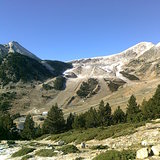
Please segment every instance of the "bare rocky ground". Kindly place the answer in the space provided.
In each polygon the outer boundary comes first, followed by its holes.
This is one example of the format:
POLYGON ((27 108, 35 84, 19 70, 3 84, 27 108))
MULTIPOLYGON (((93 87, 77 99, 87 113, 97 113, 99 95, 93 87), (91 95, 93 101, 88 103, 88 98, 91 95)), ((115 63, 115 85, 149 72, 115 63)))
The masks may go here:
MULTIPOLYGON (((57 146, 57 142, 49 140, 46 138, 42 140, 26 141, 16 141, 16 145, 13 145, 15 146, 9 148, 6 142, 7 141, 1 141, 0 146, 0 160, 21 160, 22 157, 20 157, 12 158, 11 155, 15 152, 19 150, 23 147, 34 147, 36 150, 31 153, 29 153, 29 155, 33 155, 33 157, 29 159, 34 160, 62 160, 60 159, 67 160, 74 160, 79 157, 83 157, 86 160, 90 160, 97 156, 99 154, 106 151, 106 149, 102 150, 94 150, 90 149, 91 147, 101 145, 105 146, 106 144, 109 148, 109 150, 113 149, 118 150, 127 150, 129 149, 138 151, 139 150, 143 149, 141 155, 142 153, 142 156, 146 153, 144 152, 146 148, 150 148, 153 146, 160 146, 160 119, 156 119, 158 120, 153 121, 150 123, 146 123, 146 125, 141 127, 137 128, 135 133, 130 135, 118 137, 116 138, 109 138, 102 140, 92 140, 85 142, 87 146, 83 149, 82 149, 80 144, 77 145, 73 143, 80 151, 80 153, 75 153, 63 155, 64 154, 60 151, 56 151, 58 153, 56 157, 43 157, 35 156, 35 154, 38 150, 43 149, 51 149, 51 145, 55 146, 55 150, 62 146, 57 146)), ((160 160, 160 156, 153 156, 153 155, 141 159, 152 160, 160 160)), ((158 151, 158 155, 160 152, 160 148, 155 151, 158 151)))

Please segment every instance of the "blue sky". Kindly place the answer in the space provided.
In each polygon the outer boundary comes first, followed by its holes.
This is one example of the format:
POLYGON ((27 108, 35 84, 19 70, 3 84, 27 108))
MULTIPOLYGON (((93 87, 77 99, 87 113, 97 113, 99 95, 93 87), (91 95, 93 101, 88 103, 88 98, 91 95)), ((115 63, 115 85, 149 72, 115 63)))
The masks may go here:
POLYGON ((3 44, 13 40, 18 42, 33 53, 43 59, 61 60, 65 61, 82 58, 89 57, 102 56, 117 53, 133 45, 142 41, 149 41, 157 44, 160 40, 160 9, 159 11, 160 4, 160 0, 0 0, 0 43, 3 44))

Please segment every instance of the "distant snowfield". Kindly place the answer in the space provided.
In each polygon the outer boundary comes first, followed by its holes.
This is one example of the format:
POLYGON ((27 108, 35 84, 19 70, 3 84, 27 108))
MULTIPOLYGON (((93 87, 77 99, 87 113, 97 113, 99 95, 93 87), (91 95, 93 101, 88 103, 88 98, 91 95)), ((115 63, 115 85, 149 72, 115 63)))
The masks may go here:
POLYGON ((142 42, 120 53, 112 55, 99 57, 87 58, 76 60, 71 61, 73 65, 73 68, 71 69, 66 70, 64 73, 64 75, 66 75, 70 73, 74 73, 77 77, 78 78, 82 79, 83 78, 95 78, 99 79, 104 78, 116 78, 121 79, 126 82, 130 82, 127 78, 123 77, 123 75, 119 72, 123 71, 123 66, 133 60, 139 57, 145 53, 148 50, 155 46, 153 43, 149 42, 142 42))

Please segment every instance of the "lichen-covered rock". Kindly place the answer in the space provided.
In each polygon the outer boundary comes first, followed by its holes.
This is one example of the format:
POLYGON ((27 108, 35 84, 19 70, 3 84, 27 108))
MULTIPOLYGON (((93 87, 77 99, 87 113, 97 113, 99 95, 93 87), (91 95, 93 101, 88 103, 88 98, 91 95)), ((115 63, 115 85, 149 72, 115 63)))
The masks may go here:
POLYGON ((81 148, 85 148, 86 146, 86 145, 83 141, 81 144, 81 148))
POLYGON ((136 158, 138 159, 142 159, 147 158, 149 154, 148 153, 148 148, 147 147, 145 148, 140 149, 137 151, 136 158))
POLYGON ((151 149, 153 153, 155 156, 159 156, 160 154, 160 145, 156 145, 158 146, 152 146, 151 149))
POLYGON ((61 140, 60 139, 57 143, 58 146, 61 146, 65 144, 65 142, 61 140))

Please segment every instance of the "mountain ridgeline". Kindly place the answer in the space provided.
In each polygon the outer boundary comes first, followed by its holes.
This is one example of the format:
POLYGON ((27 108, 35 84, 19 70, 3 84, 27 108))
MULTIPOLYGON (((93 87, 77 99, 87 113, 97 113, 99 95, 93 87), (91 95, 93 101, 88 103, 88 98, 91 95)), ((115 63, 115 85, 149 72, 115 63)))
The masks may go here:
POLYGON ((11 91, 16 92, 16 98, 12 100, 13 107, 8 107, 14 110, 12 112, 19 110, 19 112, 26 111, 33 113, 41 113, 50 109, 52 105, 57 103, 68 112, 83 112, 89 109, 90 106, 97 107, 100 100, 104 100, 105 103, 108 102, 115 108, 119 105, 125 110, 129 95, 134 94, 137 98, 138 103, 142 102, 143 98, 149 99, 153 94, 159 82, 160 70, 160 42, 156 45, 149 42, 142 42, 120 53, 109 56, 98 57, 75 60, 68 63, 54 60, 42 60, 16 42, 11 42, 4 45, 0 45, 0 83, 2 92, 11 91))
POLYGON ((48 79, 48 78, 52 78, 57 76, 62 75, 65 70, 72 67, 72 64, 67 63, 58 61, 53 61, 49 60, 43 61, 38 58, 35 55, 31 54, 28 50, 28 53, 26 52, 27 50, 20 46, 17 42, 13 42, 12 44, 6 45, 2 47, 2 44, 0 47, 0 84, 4 86, 10 83, 16 83, 20 81, 24 82, 24 83, 28 82, 39 81, 44 81, 48 79), (11 46, 9 50, 8 47, 11 46), (22 50, 20 49, 24 49, 24 51, 22 50), (48 67, 49 65, 50 69, 48 67), (45 66, 44 64, 45 61, 45 66))

